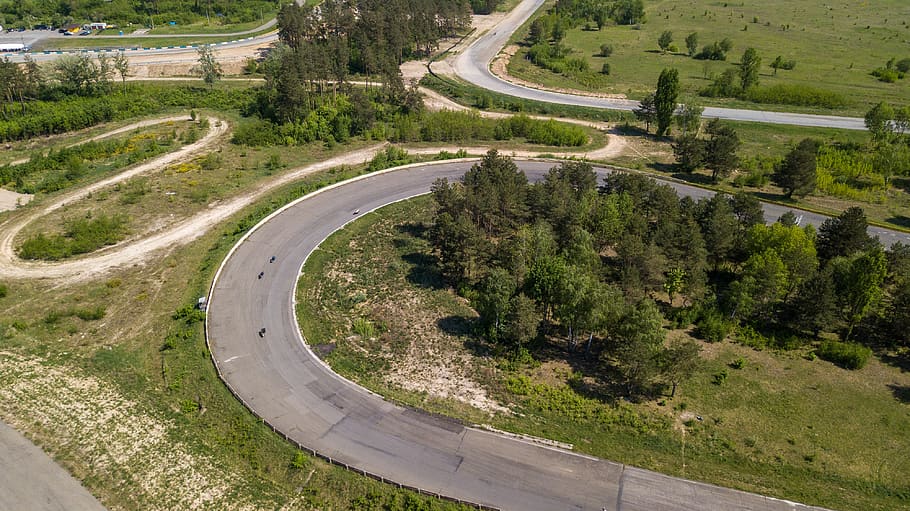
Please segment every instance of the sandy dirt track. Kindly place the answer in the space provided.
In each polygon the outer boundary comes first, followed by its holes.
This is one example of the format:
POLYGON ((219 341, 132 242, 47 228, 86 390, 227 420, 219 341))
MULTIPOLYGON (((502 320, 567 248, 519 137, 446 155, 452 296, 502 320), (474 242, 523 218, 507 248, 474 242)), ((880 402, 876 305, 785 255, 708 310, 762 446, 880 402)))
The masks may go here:
MULTIPOLYGON (((161 255, 161 251, 191 242, 219 223, 274 189, 313 173, 344 165, 357 165, 368 161, 387 144, 380 144, 350 152, 287 172, 278 177, 262 183, 243 195, 211 204, 209 208, 191 217, 171 224, 151 234, 138 239, 132 239, 104 248, 84 257, 60 262, 37 262, 21 260, 16 254, 14 244, 15 236, 29 223, 71 202, 82 199, 92 192, 141 174, 160 170, 174 163, 187 160, 204 153, 226 137, 230 130, 226 121, 212 118, 210 131, 197 142, 98 182, 63 195, 47 205, 20 217, 8 220, 0 225, 0 278, 47 278, 65 282, 89 279, 115 268, 139 264, 149 258, 161 255)), ((608 135, 608 145, 585 153, 567 151, 556 148, 544 152, 563 158, 606 159, 617 155, 623 151, 626 145, 621 136, 608 135)), ((470 154, 481 154, 489 150, 489 146, 448 146, 408 149, 411 154, 432 155, 442 151, 455 152, 464 149, 470 154)), ((171 121, 186 120, 185 116, 145 120, 92 137, 88 140, 98 140, 138 128, 171 121)), ((466 110, 467 108, 427 89, 421 89, 427 99, 427 106, 432 109, 466 110)), ((502 152, 515 157, 534 157, 545 151, 507 150, 502 152)), ((562 119, 560 120, 605 130, 609 127, 602 123, 562 119)), ((483 117, 500 118, 510 116, 506 113, 480 112, 483 117)), ((548 117, 533 116, 544 120, 548 117)))

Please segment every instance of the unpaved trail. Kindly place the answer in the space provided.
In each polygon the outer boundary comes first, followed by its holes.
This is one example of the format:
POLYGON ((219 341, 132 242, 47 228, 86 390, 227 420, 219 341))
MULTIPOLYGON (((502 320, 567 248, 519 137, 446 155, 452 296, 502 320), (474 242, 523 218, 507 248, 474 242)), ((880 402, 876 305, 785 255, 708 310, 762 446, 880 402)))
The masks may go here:
MULTIPOLYGON (((95 259, 102 259, 116 254, 109 253, 89 258, 60 263, 42 263, 22 261, 15 253, 13 241, 17 234, 28 224, 38 218, 58 209, 66 204, 83 198, 94 191, 131 178, 137 175, 164 168, 172 163, 188 159, 203 151, 221 138, 229 129, 228 124, 220 119, 211 119, 210 131, 201 139, 176 151, 164 155, 115 175, 61 196, 49 204, 22 217, 8 220, 0 224, 0 276, 16 278, 35 277, 60 278, 64 276, 87 272, 94 273, 95 259)), ((189 117, 174 117, 166 119, 177 120, 185 120, 189 117)), ((108 252, 118 245, 102 250, 108 252)), ((123 128, 114 131, 122 132, 123 128)))
MULTIPOLYGON (((82 189, 27 217, 20 219, 12 226, 0 225, 0 276, 4 278, 48 278, 63 282, 87 280, 117 267, 123 267, 141 263, 163 249, 170 249, 191 242, 204 234, 213 226, 229 217, 273 189, 315 172, 339 166, 360 164, 370 160, 386 144, 379 144, 297 169, 260 185, 251 191, 229 200, 214 204, 207 209, 191 217, 173 224, 144 238, 107 247, 88 257, 62 262, 38 262, 24 261, 16 256, 13 246, 14 235, 37 217, 60 207, 68 200, 75 200, 88 194, 88 189, 82 189)), ((181 154, 171 153, 165 163, 160 160, 143 165, 144 171, 153 170, 151 163, 158 163, 153 168, 161 168, 188 154, 181 149, 181 154)), ((122 174, 93 186, 92 189, 111 184, 122 178, 122 174)), ((206 138, 214 139, 223 132, 214 130, 206 138)), ((132 176, 137 174, 136 169, 127 172, 132 176)), ((221 125, 226 129, 226 122, 221 125)))
MULTIPOLYGON (((169 122, 176 122, 190 120, 189 116, 170 116, 172 117, 154 118, 145 120, 130 124, 114 130, 106 132, 66 146, 66 148, 72 148, 90 142, 106 139, 132 130, 164 123, 169 122)), ((10 166, 22 164, 27 162, 28 158, 23 158, 9 163, 10 166)))
MULTIPOLYGON (((195 143, 130 169, 124 172, 59 197, 52 203, 25 216, 0 224, 0 278, 45 278, 65 282, 89 279, 115 268, 139 264, 163 250, 168 250, 195 240, 213 227, 276 188, 316 172, 344 165, 357 165, 368 161, 388 144, 378 144, 296 169, 260 184, 245 194, 211 204, 209 208, 191 217, 172 223, 142 238, 128 240, 102 249, 86 257, 60 262, 38 262, 21 260, 15 253, 14 238, 29 223, 69 203, 83 198, 95 191, 140 174, 162 169, 173 163, 192 158, 222 138, 229 130, 228 123, 219 119, 210 119, 211 129, 204 137, 195 143)), ((606 159, 620 154, 627 147, 623 137, 608 133, 608 145, 586 152, 559 150, 500 150, 505 154, 517 157, 534 157, 544 153, 563 158, 606 159)), ((484 154, 491 146, 462 146, 450 145, 430 148, 407 148, 409 153, 423 155, 436 154, 442 151, 456 152, 463 149, 471 154, 484 154)), ((436 109, 468 110, 464 107, 432 91, 421 88, 428 99, 428 107, 436 109)), ((188 117, 169 117, 138 122, 88 139, 97 140, 137 128, 163 122, 184 120, 188 117)), ((605 131, 611 128, 609 124, 571 119, 557 119, 565 122, 588 126, 605 131)), ((503 118, 512 114, 493 112, 479 112, 482 117, 503 118)), ((537 119, 551 119, 543 116, 530 116, 537 119)))

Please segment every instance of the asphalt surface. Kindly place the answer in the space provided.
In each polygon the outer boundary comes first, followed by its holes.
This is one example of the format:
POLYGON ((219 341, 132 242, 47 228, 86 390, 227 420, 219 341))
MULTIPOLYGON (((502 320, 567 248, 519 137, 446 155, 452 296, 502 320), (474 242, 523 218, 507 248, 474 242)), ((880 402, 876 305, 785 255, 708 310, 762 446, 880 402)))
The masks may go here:
POLYGON ((55 511, 104 511, 104 507, 74 478, 37 447, 15 430, 4 423, 0 422, 0 489, 0 510, 55 511))
MULTIPOLYGON (((490 69, 490 63, 508 41, 512 34, 516 30, 543 4, 545 0, 523 0, 506 18, 493 29, 482 35, 460 54, 453 59, 452 65, 456 74, 463 79, 479 87, 516 97, 545 102, 617 110, 631 111, 639 105, 638 101, 601 98, 574 95, 535 89, 507 82, 493 74, 490 69)), ((857 130, 865 130, 863 119, 846 117, 775 112, 753 110, 705 107, 703 117, 739 121, 746 121, 816 127, 826 127, 857 130)))
MULTIPOLYGON (((313 354, 302 338, 295 318, 295 285, 304 261, 329 234, 369 211, 398 200, 426 193, 436 178, 460 179, 472 162, 449 162, 377 174, 325 190, 289 205, 266 220, 234 247, 217 275, 209 297, 206 332, 214 360, 226 384, 258 416, 293 441, 341 463, 408 486, 496 508, 514 510, 551 510, 592 509, 659 511, 670 510, 774 510, 819 509, 672 477, 466 427, 451 420, 394 405, 335 374, 313 354)), ((519 162, 531 179, 539 179, 554 162, 519 162)), ((673 182, 678 192, 698 198, 712 195, 710 191, 673 182)), ((768 204, 765 217, 773 221, 787 209, 768 204)), ((804 214, 803 223, 819 224, 825 217, 804 214)), ((910 241, 907 234, 895 234, 894 238, 910 241)))

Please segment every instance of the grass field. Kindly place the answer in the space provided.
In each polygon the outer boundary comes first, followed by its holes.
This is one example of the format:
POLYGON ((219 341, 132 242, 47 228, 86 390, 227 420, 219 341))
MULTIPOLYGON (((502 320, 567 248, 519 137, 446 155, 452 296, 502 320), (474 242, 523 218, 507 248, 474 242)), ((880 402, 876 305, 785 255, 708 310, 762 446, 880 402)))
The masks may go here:
MULTIPOLYGON (((910 461, 903 454, 910 446, 910 410, 905 390, 910 384, 910 373, 876 359, 861 371, 850 372, 823 361, 806 359, 806 349, 788 352, 757 351, 731 342, 702 344, 705 366, 682 388, 676 398, 640 404, 614 403, 597 392, 595 361, 566 356, 564 339, 550 339, 532 346, 539 363, 528 365, 508 363, 491 355, 491 347, 471 336, 470 323, 475 316, 466 303, 443 284, 435 270, 425 234, 431 216, 428 196, 386 207, 355 222, 328 239, 308 261, 298 287, 298 319, 307 341, 323 354, 335 370, 388 397, 429 410, 506 429, 572 443, 580 451, 671 474, 842 510, 891 510, 905 508, 910 500, 910 461), (714 375, 724 370, 729 374, 722 386, 712 383, 714 375), (740 357, 745 361, 741 370, 730 365, 740 357)), ((686 337, 685 331, 670 331, 670 337, 686 337)))
MULTIPOLYGON (((199 317, 187 318, 174 313, 206 292, 218 264, 243 232, 277 207, 306 192, 361 172, 361 167, 322 172, 278 190, 189 245, 158 254, 143 265, 116 270, 95 281, 76 284, 36 280, 3 282, 8 293, 0 299, 0 418, 25 432, 78 478, 111 509, 325 509, 456 510, 457 506, 417 496, 342 470, 302 454, 252 416, 218 380, 205 344, 199 317)), ((281 148, 283 162, 292 163, 318 157, 310 148, 281 148)), ((223 193, 218 180, 200 181, 199 188, 213 194, 223 193)))
MULTIPOLYGON (((880 100, 904 105, 910 95, 910 77, 891 83, 882 83, 868 73, 895 57, 899 60, 910 57, 907 41, 910 37, 910 4, 902 0, 871 0, 866 2, 826 3, 809 0, 776 0, 728 3, 705 0, 682 2, 665 0, 645 2, 647 23, 633 26, 609 26, 601 30, 584 30, 584 25, 568 31, 564 43, 576 50, 571 56, 587 59, 592 70, 599 71, 605 61, 612 64, 608 84, 598 92, 619 93, 637 100, 654 89, 662 68, 678 68, 683 96, 695 96, 698 90, 710 84, 708 77, 736 67, 744 50, 754 46, 762 58, 761 85, 787 84, 813 86, 833 91, 849 98, 850 106, 838 110, 838 114, 861 115, 880 100), (684 39, 692 32, 698 32, 699 47, 727 38, 734 42, 725 62, 697 60, 687 57, 684 39), (672 31, 674 43, 680 50, 675 53, 661 53, 657 43, 659 35, 666 30, 672 31), (778 55, 797 62, 794 70, 780 70, 775 77, 769 65, 778 55), (604 43, 613 45, 614 53, 608 58, 596 56, 604 43)), ((565 77, 537 67, 524 58, 526 47, 513 57, 509 70, 514 75, 546 86, 581 89, 586 87, 565 77)), ((705 104, 743 108, 800 111, 820 111, 812 108, 763 105, 735 100, 705 100, 705 104)), ((526 26, 517 39, 524 39, 526 26)))

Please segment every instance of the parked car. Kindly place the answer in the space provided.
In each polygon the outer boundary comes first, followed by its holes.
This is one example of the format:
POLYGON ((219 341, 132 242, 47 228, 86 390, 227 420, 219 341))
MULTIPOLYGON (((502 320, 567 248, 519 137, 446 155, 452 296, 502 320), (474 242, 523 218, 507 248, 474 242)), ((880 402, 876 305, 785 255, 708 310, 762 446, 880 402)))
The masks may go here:
POLYGON ((92 33, 90 30, 81 30, 78 35, 82 36, 89 35, 92 33))

